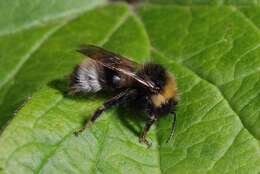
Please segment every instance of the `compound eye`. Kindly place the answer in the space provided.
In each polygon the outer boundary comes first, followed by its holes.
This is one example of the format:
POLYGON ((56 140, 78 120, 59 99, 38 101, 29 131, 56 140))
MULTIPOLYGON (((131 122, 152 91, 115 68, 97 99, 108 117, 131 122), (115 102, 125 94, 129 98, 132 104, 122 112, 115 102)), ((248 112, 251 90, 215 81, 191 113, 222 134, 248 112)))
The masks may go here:
POLYGON ((155 86, 161 88, 162 88, 163 84, 164 83, 160 80, 156 80, 155 82, 155 86))

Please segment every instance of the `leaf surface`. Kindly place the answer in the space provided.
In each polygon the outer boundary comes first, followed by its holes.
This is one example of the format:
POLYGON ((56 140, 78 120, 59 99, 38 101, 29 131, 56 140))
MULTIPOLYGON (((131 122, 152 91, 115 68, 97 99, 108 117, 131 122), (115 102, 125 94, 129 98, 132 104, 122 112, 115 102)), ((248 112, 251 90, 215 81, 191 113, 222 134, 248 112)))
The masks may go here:
POLYGON ((1 14, 0 23, 0 35, 7 35, 28 28, 30 28, 36 25, 44 25, 49 22, 56 20, 60 20, 64 18, 70 18, 75 15, 79 14, 105 2, 105 0, 76 0, 78 1, 70 0, 59 0, 61 1, 53 0, 49 0, 45 1, 37 0, 32 1, 30 0, 15 0, 11 1, 0 1, 0 16, 1 14))
MULTIPOLYGON (((53 4, 48 4, 42 5, 43 2, 37 1, 24 1, 19 3, 19 1, 1 1, 0 8, 0 25, 2 26, 0 30, 0 63, 1 67, 0 72, 0 129, 10 119, 17 107, 26 101, 29 96, 47 81, 56 77, 60 74, 64 74, 64 70, 68 67, 55 68, 59 65, 66 64, 65 61, 57 62, 64 58, 52 59, 56 56, 53 52, 55 48, 51 49, 48 54, 53 54, 50 56, 44 55, 38 56, 39 48, 44 47, 45 42, 56 32, 61 28, 72 21, 75 16, 80 16, 83 11, 87 11, 104 2, 103 0, 91 1, 93 0, 85 0, 83 4, 81 1, 82 6, 79 6, 79 1, 73 4, 72 0, 61 3, 61 1, 53 1, 53 4), (31 19, 27 17, 30 10, 25 8, 30 8, 35 12, 31 14, 34 18, 31 19), (39 66, 43 58, 46 63, 43 67, 39 66), (5 7, 12 4, 9 3, 13 3, 12 9, 5 7), (11 25, 15 25, 13 29, 7 27, 11 25), (7 33, 3 31, 1 35, 1 29, 9 31, 7 33), (50 68, 48 72, 44 71, 46 67, 50 68), (73 9, 73 14, 71 14, 69 9, 73 9), (9 16, 5 18, 6 14, 7 12, 9 16), (52 16, 52 18, 48 18, 47 15, 52 16), (40 19, 45 20, 44 23, 40 19), (55 7, 60 6, 60 9, 55 7), (12 13, 13 11, 18 13, 12 13)), ((74 51, 76 48, 76 44, 74 47, 70 47, 69 49, 74 51)), ((69 40, 67 44, 71 44, 69 40)), ((69 60, 71 64, 73 60, 69 60)))
MULTIPOLYGON (((249 18, 232 6, 224 6, 161 5, 145 4, 138 6, 135 12, 123 4, 105 6, 85 13, 69 22, 62 23, 58 25, 51 23, 47 26, 35 27, 36 35, 43 36, 53 32, 39 47, 22 66, 12 85, 11 81, 7 79, 5 87, 8 94, 1 101, 10 101, 18 95, 23 98, 33 89, 43 85, 21 109, 0 136, 0 172, 7 173, 60 173, 197 173, 260 173, 259 120, 259 94, 260 90, 259 71, 260 64, 259 51, 260 33, 253 17, 249 18), (88 116, 110 96, 93 95, 80 97, 72 97, 67 94, 67 82, 66 77, 75 65, 83 59, 74 51, 80 43, 90 43, 98 45, 132 58, 139 62, 151 60, 163 64, 176 78, 181 96, 181 100, 177 112, 178 118, 175 141, 165 145, 165 140, 169 133, 172 118, 168 117, 161 119, 148 134, 154 145, 148 150, 145 145, 139 143, 137 136, 142 129, 143 123, 139 115, 131 112, 126 108, 115 108, 105 113, 93 126, 78 137, 73 136, 73 131, 81 126, 84 120, 88 116)), ((22 32, 21 38, 34 33, 29 29, 22 32)), ((34 43, 32 36, 27 43, 34 43)), ((15 47, 18 51, 26 48, 15 47)), ((10 54, 10 59, 14 59, 10 54)))

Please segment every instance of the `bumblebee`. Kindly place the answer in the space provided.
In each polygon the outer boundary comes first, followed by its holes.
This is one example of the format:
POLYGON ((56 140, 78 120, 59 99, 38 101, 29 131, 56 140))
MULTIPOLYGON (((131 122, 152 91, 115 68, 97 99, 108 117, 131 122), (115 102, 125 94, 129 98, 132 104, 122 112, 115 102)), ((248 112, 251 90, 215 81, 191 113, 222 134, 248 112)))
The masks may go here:
POLYGON ((71 94, 80 93, 95 93, 102 90, 109 92, 118 92, 118 94, 105 102, 95 111, 83 127, 75 132, 75 135, 77 135, 94 123, 103 112, 112 107, 133 101, 142 103, 142 108, 145 112, 147 116, 147 120, 144 128, 139 137, 139 142, 150 146, 151 144, 147 139, 147 133, 152 125, 161 117, 171 114, 173 117, 171 132, 167 142, 173 137, 176 124, 176 115, 175 113, 178 100, 177 86, 174 78, 165 68, 158 64, 152 63, 139 64, 122 56, 99 47, 92 45, 82 45, 77 51, 90 59, 85 59, 78 65, 74 69, 71 75, 70 80, 69 89, 71 94))

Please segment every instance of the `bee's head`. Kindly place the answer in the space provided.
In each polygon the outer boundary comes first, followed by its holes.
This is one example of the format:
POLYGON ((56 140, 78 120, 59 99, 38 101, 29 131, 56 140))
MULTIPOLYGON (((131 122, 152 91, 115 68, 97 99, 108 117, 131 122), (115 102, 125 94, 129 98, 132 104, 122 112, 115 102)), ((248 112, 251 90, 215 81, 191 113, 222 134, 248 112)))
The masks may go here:
POLYGON ((174 77, 168 72, 160 65, 151 63, 150 63, 143 65, 143 67, 138 73, 139 76, 144 79, 148 81, 152 81, 152 82, 156 89, 157 90, 149 91, 145 88, 143 89, 147 92, 148 91, 149 98, 152 104, 153 109, 153 112, 159 115, 164 115, 175 109, 178 101, 177 85, 176 84, 174 77))

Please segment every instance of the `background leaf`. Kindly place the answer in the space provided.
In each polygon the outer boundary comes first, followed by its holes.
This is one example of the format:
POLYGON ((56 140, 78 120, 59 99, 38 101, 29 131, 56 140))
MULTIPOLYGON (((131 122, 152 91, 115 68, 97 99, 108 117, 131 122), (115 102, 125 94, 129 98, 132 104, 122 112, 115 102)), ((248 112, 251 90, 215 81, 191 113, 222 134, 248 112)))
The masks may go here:
POLYGON ((0 24, 1 28, 0 31, 0 35, 5 35, 22 30, 22 29, 29 28, 35 25, 43 25, 51 21, 59 19, 60 20, 64 18, 70 18, 76 15, 94 7, 99 4, 105 2, 105 0, 79 0, 75 1, 71 0, 65 0, 55 1, 49 0, 45 1, 37 0, 32 1, 28 0, 22 0, 24 1, 16 0, 11 1, 0 1, 0 15, 1 13, 0 24))
POLYGON ((146 2, 150 2, 160 4, 170 4, 187 5, 227 5, 244 6, 259 5, 260 1, 258 0, 146 0, 146 2))
MULTIPOLYGON (((0 60, 7 63, 3 67, 14 67, 12 60, 24 61, 15 76, 15 80, 7 79, 1 91, 2 101, 1 113, 11 113, 16 105, 33 91, 42 86, 16 115, 0 137, 0 167, 4 173, 59 173, 260 173, 259 120, 259 91, 260 87, 259 74, 260 62, 259 46, 260 36, 256 17, 259 13, 257 6, 238 8, 226 5, 212 6, 205 6, 189 4, 177 5, 141 4, 133 11, 124 4, 102 6, 72 19, 56 23, 54 20, 46 26, 36 26, 11 35, 2 37, 0 49, 9 51, 9 64, 4 57, 0 60), (85 117, 93 112, 108 96, 94 96, 72 97, 67 94, 67 76, 75 65, 83 59, 74 51, 80 43, 92 43, 130 57, 139 62, 151 60, 163 64, 171 73, 175 74, 181 95, 181 100, 177 110, 178 120, 175 142, 170 144, 164 144, 170 130, 170 118, 161 119, 149 134, 153 145, 150 149, 138 142, 137 135, 142 129, 143 123, 139 115, 131 112, 126 108, 118 108, 111 110, 103 115, 92 128, 86 131, 79 137, 75 137, 72 132, 82 125, 85 117), (28 45, 23 43, 21 47, 15 46, 13 51, 9 49, 12 44, 22 42, 26 38, 28 45), (34 44, 36 39, 38 46, 28 46, 34 44), (24 57, 24 50, 30 50, 24 57), (37 40, 40 36, 41 42, 37 40)), ((1 72, 9 77, 9 71, 5 70, 1 72)))
MULTIPOLYGON (((56 68, 59 64, 58 59, 52 59, 56 56, 49 50, 49 54, 53 54, 53 56, 42 58, 47 62, 42 69, 39 65, 41 59, 33 55, 37 54, 39 48, 56 32, 74 18, 80 16, 84 12, 104 2, 104 0, 81 0, 76 2, 68 0, 64 1, 37 1, 29 1, 1 1, 0 4, 0 52, 0 63, 1 67, 0 72, 0 128, 4 125, 14 112, 17 107, 40 86, 59 74, 64 72, 62 68, 56 68), (47 66, 49 68, 48 72, 45 71, 47 66)), ((55 52, 55 47, 51 50, 55 52)), ((75 49, 73 46, 70 50, 75 49)), ((65 62, 61 62, 60 66, 65 62)))

